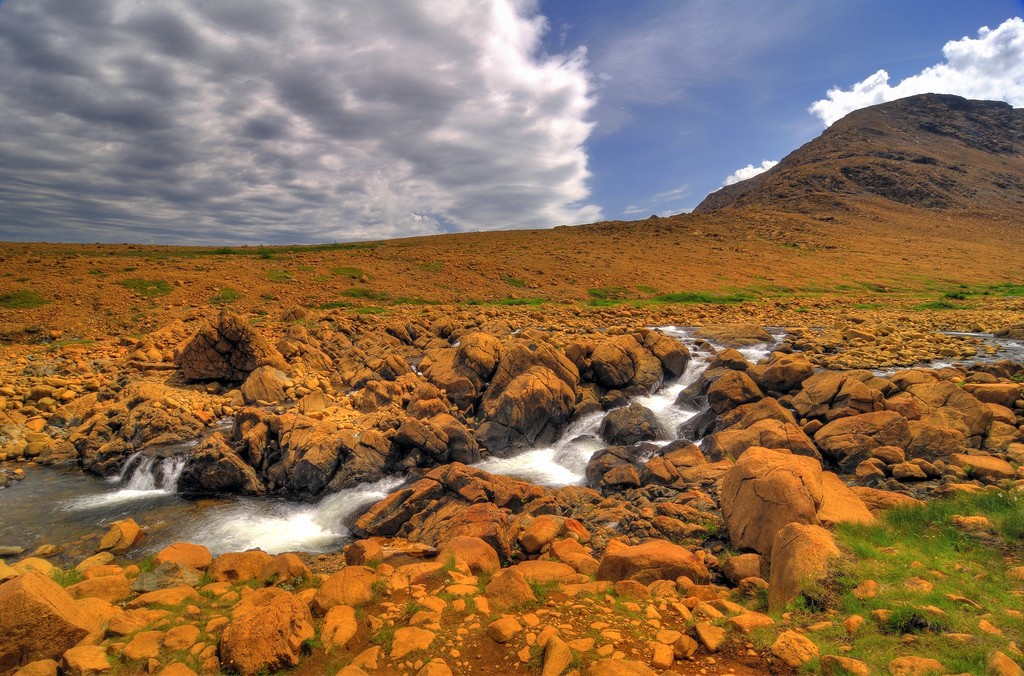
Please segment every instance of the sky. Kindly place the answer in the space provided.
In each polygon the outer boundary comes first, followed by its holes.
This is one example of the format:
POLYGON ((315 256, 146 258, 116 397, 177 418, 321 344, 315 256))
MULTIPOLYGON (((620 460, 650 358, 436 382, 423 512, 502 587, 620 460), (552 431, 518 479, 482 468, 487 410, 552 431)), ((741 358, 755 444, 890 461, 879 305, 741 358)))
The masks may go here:
POLYGON ((0 0, 0 240, 201 244, 266 244, 334 242, 635 219, 690 211, 712 190, 766 170, 842 116, 858 108, 926 91, 1024 104, 1024 5, 1020 0, 841 0, 283 0, 0 0))

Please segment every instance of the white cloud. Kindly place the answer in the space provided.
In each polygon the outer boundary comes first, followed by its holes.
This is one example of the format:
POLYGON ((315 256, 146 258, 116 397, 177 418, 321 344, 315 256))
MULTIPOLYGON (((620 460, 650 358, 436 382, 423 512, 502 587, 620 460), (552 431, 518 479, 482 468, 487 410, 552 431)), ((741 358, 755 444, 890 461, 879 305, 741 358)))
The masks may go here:
POLYGON ((594 127, 588 117, 594 102, 583 52, 543 55, 540 41, 548 27, 534 0, 322 2, 318 0, 164 0, 158 3, 106 0, 67 4, 61 0, 7 0, 0 4, 0 110, 0 238, 82 241, 300 242, 375 238, 460 230, 535 227, 600 220, 600 208, 590 205, 585 141, 594 127))
POLYGON ((750 164, 736 171, 725 179, 723 186, 731 185, 758 175, 770 169, 779 163, 777 161, 767 160, 763 160, 760 166, 755 166, 750 164))
POLYGON ((1016 17, 1007 20, 995 29, 980 28, 977 40, 967 37, 946 43, 943 48, 944 62, 930 67, 893 85, 889 84, 889 74, 884 70, 880 70, 847 90, 832 88, 827 93, 827 98, 814 102, 808 111, 820 117, 827 126, 854 110, 912 95, 926 93, 954 94, 973 99, 1005 101, 1015 106, 1024 105, 1024 20, 1016 17))

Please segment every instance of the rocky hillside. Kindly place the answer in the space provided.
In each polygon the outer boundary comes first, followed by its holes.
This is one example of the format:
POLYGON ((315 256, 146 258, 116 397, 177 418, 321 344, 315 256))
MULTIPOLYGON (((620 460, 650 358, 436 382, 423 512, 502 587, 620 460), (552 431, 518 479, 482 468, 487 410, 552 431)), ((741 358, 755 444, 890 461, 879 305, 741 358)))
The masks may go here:
POLYGON ((729 207, 770 208, 812 213, 824 210, 856 210, 862 201, 876 202, 878 198, 898 206, 937 210, 976 210, 1006 214, 1024 214, 1024 111, 1001 102, 967 100, 953 95, 924 94, 861 109, 836 122, 819 137, 799 148, 766 173, 711 193, 693 212, 704 213, 729 207))

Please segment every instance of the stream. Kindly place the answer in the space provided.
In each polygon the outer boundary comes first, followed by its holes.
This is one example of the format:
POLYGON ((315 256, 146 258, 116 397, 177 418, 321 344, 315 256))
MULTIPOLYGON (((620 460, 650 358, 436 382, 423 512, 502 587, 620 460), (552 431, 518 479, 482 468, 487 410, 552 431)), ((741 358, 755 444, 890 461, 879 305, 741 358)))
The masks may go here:
MULTIPOLYGON (((193 443, 172 447, 163 459, 137 453, 126 459, 118 475, 104 480, 74 469, 26 468, 26 479, 0 491, 0 546, 22 546, 29 552, 46 543, 65 545, 68 557, 89 555, 111 522, 131 516, 147 533, 140 553, 154 553, 171 542, 188 541, 205 545, 215 554, 258 547, 272 554, 288 551, 321 552, 335 550, 350 538, 349 524, 364 510, 404 484, 405 477, 391 477, 325 496, 315 503, 301 503, 274 497, 229 496, 186 500, 173 490, 193 443)), ((596 435, 605 412, 596 412, 574 421, 554 444, 533 448, 510 458, 488 457, 475 466, 487 472, 515 477, 546 488, 585 484, 585 469, 592 454, 608 445, 596 435)), ((665 429, 675 430, 699 411, 675 405, 679 392, 698 379, 714 356, 691 337, 693 329, 670 326, 660 330, 684 342, 692 353, 685 373, 653 394, 633 399, 654 412, 665 429)), ((975 336, 999 347, 997 354, 977 357, 979 362, 1000 359, 1024 360, 1024 342, 997 339, 984 334, 956 334, 975 336)), ((776 341, 739 349, 752 364, 768 356, 776 341)), ((783 339, 782 329, 769 329, 775 341, 783 339)), ((936 361, 931 367, 950 366, 936 361)))

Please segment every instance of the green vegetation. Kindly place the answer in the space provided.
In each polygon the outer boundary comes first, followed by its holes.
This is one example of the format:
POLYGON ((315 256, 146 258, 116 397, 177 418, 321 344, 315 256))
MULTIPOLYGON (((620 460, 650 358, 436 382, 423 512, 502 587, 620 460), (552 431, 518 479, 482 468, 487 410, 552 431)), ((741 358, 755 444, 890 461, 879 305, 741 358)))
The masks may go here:
POLYGON ((417 267, 418 270, 426 272, 436 273, 441 272, 444 267, 443 263, 439 261, 433 261, 420 264, 417 267))
POLYGON ((665 303, 694 304, 700 303, 713 304, 730 304, 753 300, 754 296, 746 292, 740 292, 725 294, 721 294, 709 292, 680 292, 663 294, 654 297, 654 301, 665 303))
POLYGON ((81 572, 75 568, 71 568, 67 570, 63 570, 59 568, 54 568, 50 574, 50 578, 62 587, 68 587, 83 581, 85 578, 81 572))
POLYGON ((29 290, 20 290, 0 296, 0 307, 11 309, 31 309, 39 307, 48 303, 49 301, 36 292, 29 290))
POLYGON ((335 275, 358 280, 362 278, 365 273, 361 268, 355 267, 335 267, 330 270, 335 275))
POLYGON ((292 275, 289 271, 283 270, 270 270, 266 272, 266 277, 269 281, 277 283, 286 283, 292 281, 292 275))
POLYGON ((345 297, 381 301, 387 301, 391 299, 390 295, 386 292, 362 287, 356 287, 343 290, 340 294, 345 297))
POLYGON ((502 280, 511 286, 518 288, 524 288, 527 286, 527 282, 524 279, 515 277, 503 277, 502 280))
POLYGON ((167 295, 174 289, 169 283, 163 280, 157 279, 128 278, 118 283, 137 294, 146 298, 155 298, 167 295))
POLYGON ((224 305, 232 303, 242 297, 242 294, 237 290, 230 287, 222 287, 211 297, 210 302, 216 305, 224 305))
MULTIPOLYGON (((871 673, 885 673, 890 660, 903 655, 925 655, 939 660, 947 673, 984 673, 987 654, 995 649, 1006 650, 1010 640, 1019 643, 1024 639, 1024 620, 1014 609, 1019 608, 1024 582, 1007 577, 1007 567, 1019 565, 1024 548, 1024 502, 1019 494, 995 491, 931 501, 924 506, 898 507, 888 511, 876 525, 840 524, 836 536, 847 556, 824 584, 815 585, 794 605, 795 621, 805 625, 822 618, 816 614, 828 609, 838 610, 838 619, 857 614, 867 620, 852 638, 839 621, 823 631, 808 634, 825 654, 842 654, 867 662, 871 673), (987 516, 1001 542, 995 545, 969 534, 955 525, 957 516, 987 516), (874 598, 859 599, 849 592, 866 579, 876 581, 879 591, 874 598), (913 590, 906 583, 910 577, 921 577, 933 586, 930 590, 913 590), (978 628, 981 622, 989 622, 1003 633, 998 636, 978 628), (970 634, 972 639, 963 643, 951 640, 948 634, 970 634)), ((817 660, 805 668, 816 670, 817 660)))
POLYGON ((915 310, 923 311, 928 310, 940 310, 965 309, 967 306, 960 304, 951 302, 947 300, 936 300, 927 302, 914 306, 915 310))

